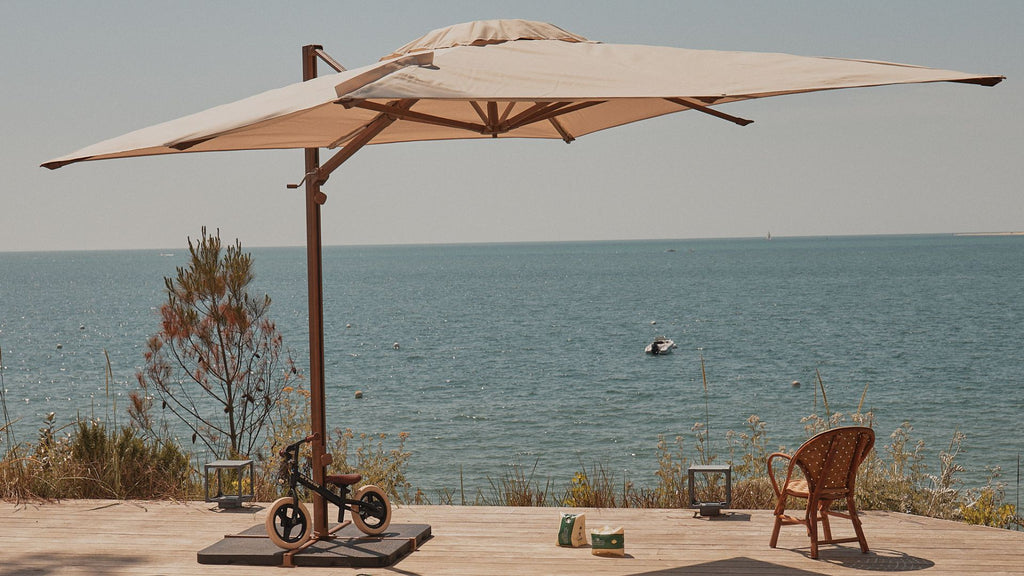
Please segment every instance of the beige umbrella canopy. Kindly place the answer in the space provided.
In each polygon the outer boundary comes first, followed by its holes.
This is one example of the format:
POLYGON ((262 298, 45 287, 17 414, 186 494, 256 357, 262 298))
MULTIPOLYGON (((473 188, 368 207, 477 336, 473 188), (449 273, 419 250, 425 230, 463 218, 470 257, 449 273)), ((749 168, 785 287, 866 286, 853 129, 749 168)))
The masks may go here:
MULTIPOLYGON (((544 138, 570 141, 592 132, 676 112, 694 110, 744 125, 751 123, 711 107, 744 100, 833 89, 930 82, 957 82, 994 86, 1004 78, 998 75, 982 75, 883 62, 764 53, 710 51, 594 42, 546 23, 513 20, 471 22, 436 30, 368 66, 346 71, 315 45, 303 48, 303 76, 305 81, 107 140, 42 164, 51 170, 78 161, 209 151, 304 148, 310 338, 310 375, 312 429, 319 437, 313 443, 313 480, 323 483, 325 434, 320 225, 320 206, 327 200, 320 188, 334 170, 366 144, 477 138, 544 138), (317 59, 333 67, 337 73, 317 78, 317 59), (331 158, 320 164, 319 149, 335 149, 331 158)), ((314 533, 327 535, 326 502, 314 497, 314 533)))
POLYGON ((599 130, 675 112, 693 110, 712 113, 743 125, 750 122, 715 111, 709 107, 748 99, 843 88, 946 81, 993 85, 1002 80, 1002 76, 973 74, 901 64, 846 59, 805 57, 783 54, 694 50, 670 47, 606 44, 590 41, 546 23, 501 20, 462 24, 431 32, 373 64, 281 88, 102 142, 44 164, 48 169, 83 160, 191 152, 288 148, 339 148, 354 142, 362 130, 385 117, 392 123, 365 142, 369 144, 431 140, 501 137, 574 139, 599 130))

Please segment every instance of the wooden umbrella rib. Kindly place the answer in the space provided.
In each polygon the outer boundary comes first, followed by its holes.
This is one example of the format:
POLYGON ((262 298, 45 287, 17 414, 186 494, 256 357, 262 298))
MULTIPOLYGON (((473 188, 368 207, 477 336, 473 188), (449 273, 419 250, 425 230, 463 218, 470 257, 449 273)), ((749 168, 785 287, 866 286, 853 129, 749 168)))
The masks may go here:
POLYGON ((339 63, 324 51, 321 46, 314 49, 314 54, 327 64, 337 72, 343 72, 347 69, 339 63))
POLYGON ((952 82, 981 85, 990 87, 998 84, 1005 79, 1005 76, 991 76, 987 77, 983 77, 958 80, 953 80, 952 82))
POLYGON ((575 140, 575 138, 565 130, 563 126, 558 122, 557 118, 552 117, 548 119, 548 120, 560 135, 564 141, 568 144, 575 140))
POLYGON ((482 122, 487 123, 487 118, 486 114, 479 104, 475 101, 469 101, 470 104, 478 115, 482 122))
POLYGON ((505 122, 516 104, 516 100, 508 102, 501 114, 498 113, 498 101, 488 101, 486 113, 477 101, 470 101, 470 103, 483 123, 487 126, 489 132, 496 138, 499 134, 508 131, 508 124, 505 122))
POLYGON ((566 107, 548 111, 535 118, 531 119, 531 123, 561 116, 568 114, 607 102, 606 100, 599 100, 595 101, 590 101, 582 102, 566 107))
POLYGON ((534 122, 536 117, 547 112, 563 107, 570 102, 538 102, 508 120, 509 129, 513 130, 534 122))
POLYGON ((488 133, 487 127, 482 124, 475 124, 412 111, 405 109, 393 109, 388 106, 369 101, 360 101, 349 103, 353 107, 358 107, 387 114, 395 118, 409 121, 442 126, 465 130, 483 134, 488 133))
POLYGON ((510 101, 507 105, 505 109, 502 113, 499 120, 499 124, 504 124, 506 121, 509 115, 515 106, 517 102, 515 101, 510 101))
POLYGON ((664 98, 670 102, 722 119, 732 122, 741 126, 746 126, 754 121, 730 115, 711 108, 699 103, 693 99, 676 97, 664 98))
POLYGON ((498 128, 498 104, 495 100, 491 100, 487 102, 487 126, 498 128))
POLYGON ((594 101, 588 101, 572 104, 569 102, 560 102, 542 109, 535 110, 532 114, 528 115, 521 114, 509 121, 509 130, 520 128, 527 125, 551 119, 568 114, 607 102, 606 100, 598 100, 594 101))
POLYGON ((355 136, 337 153, 319 167, 317 171, 317 182, 321 184, 325 183, 332 172, 380 133, 398 119, 397 114, 407 110, 418 101, 414 99, 407 99, 383 105, 381 113, 360 132, 355 136))
POLYGON ((497 101, 487 101, 487 124, 491 131, 493 137, 497 137, 499 129, 499 122, 497 105, 497 101))

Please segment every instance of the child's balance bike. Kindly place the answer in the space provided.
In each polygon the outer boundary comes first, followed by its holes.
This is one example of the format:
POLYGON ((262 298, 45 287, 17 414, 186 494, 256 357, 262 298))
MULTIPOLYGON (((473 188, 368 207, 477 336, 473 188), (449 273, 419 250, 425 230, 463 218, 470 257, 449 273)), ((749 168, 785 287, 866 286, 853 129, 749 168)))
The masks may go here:
POLYGON ((319 485, 299 470, 298 451, 302 444, 313 440, 315 436, 309 436, 285 448, 280 454, 284 459, 283 465, 287 470, 287 479, 281 477, 280 482, 288 485, 287 496, 280 498, 273 503, 266 518, 265 525, 269 538, 278 546, 285 549, 296 549, 303 545, 312 535, 311 518, 306 507, 298 500, 296 488, 299 483, 339 508, 338 523, 343 522, 345 509, 351 512, 352 522, 363 532, 370 535, 382 534, 391 522, 391 505, 385 493, 377 486, 367 485, 357 489, 349 499, 350 488, 363 478, 358 474, 325 475, 325 485, 319 485))

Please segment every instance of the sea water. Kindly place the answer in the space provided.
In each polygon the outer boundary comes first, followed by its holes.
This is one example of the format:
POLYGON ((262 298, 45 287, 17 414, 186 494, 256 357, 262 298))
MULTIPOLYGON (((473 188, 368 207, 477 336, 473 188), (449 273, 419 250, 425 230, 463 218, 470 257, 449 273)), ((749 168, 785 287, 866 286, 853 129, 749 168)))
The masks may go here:
MULTIPOLYGON (((540 483, 561 487, 584 465, 649 488, 657 484, 657 439, 687 435, 687 456, 696 457, 691 430, 695 423, 710 425, 711 451, 724 459, 727 430, 743 431, 752 413, 767 423, 769 449, 794 448, 806 437, 801 417, 826 414, 817 380, 820 373, 831 412, 854 413, 861 402, 875 414, 880 449, 895 428, 907 420, 926 445, 931 472, 938 473, 938 455, 958 429, 967 435, 961 476, 970 486, 984 483, 988 467, 1001 466, 1013 495, 1019 454, 1024 447, 1024 237, 961 237, 945 235, 430 246, 326 247, 324 253, 327 426, 389 436, 409 432, 409 481, 432 499, 441 489, 487 492, 516 465, 540 483), (642 351, 657 335, 672 338, 678 346, 672 354, 653 357, 642 351)), ((159 330, 158 308, 165 298, 164 279, 187 261, 187 249, 167 251, 0 253, 0 342, 6 403, 18 441, 33 441, 45 414, 55 411, 59 424, 87 416, 127 422, 124 412, 148 338, 159 330)), ((253 249, 256 275, 252 290, 272 296, 271 315, 301 367, 308 355, 305 256, 303 248, 253 249)))

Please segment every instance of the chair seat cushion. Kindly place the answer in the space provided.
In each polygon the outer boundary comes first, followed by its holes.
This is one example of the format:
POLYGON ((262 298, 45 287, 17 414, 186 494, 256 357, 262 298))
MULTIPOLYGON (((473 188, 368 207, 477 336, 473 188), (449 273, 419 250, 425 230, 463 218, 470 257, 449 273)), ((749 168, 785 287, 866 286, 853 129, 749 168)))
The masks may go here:
POLYGON ((807 498, 810 492, 808 484, 805 479, 799 478, 801 479, 790 479, 784 487, 784 493, 797 497, 803 498, 807 498))
MULTIPOLYGON (((810 494, 810 488, 807 481, 802 479, 791 479, 786 485, 784 489, 784 493, 799 498, 808 498, 810 494)), ((844 487, 827 488, 820 491, 819 498, 823 500, 835 500, 845 498, 849 491, 844 487)))

